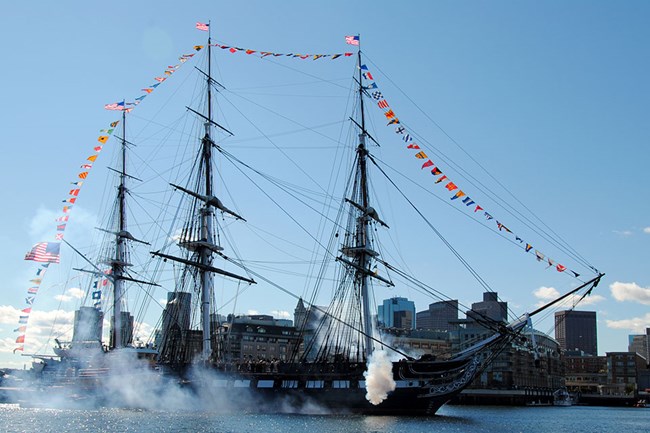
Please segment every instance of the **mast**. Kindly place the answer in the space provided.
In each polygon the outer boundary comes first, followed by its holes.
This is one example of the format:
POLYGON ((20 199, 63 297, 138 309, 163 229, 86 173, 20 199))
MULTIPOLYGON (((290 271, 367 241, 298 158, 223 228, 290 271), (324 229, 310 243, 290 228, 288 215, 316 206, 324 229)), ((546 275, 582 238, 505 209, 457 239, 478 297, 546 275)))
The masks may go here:
POLYGON ((198 70, 205 76, 207 88, 207 113, 202 114, 187 106, 188 110, 204 120, 204 134, 201 140, 200 153, 201 165, 198 183, 193 188, 205 189, 201 192, 170 183, 174 188, 202 202, 201 207, 195 210, 199 217, 198 228, 199 239, 193 238, 194 228, 188 226, 184 228, 185 237, 180 240, 179 246, 191 252, 192 256, 188 258, 182 258, 156 251, 150 252, 154 255, 196 268, 200 292, 200 311, 202 331, 202 348, 200 356, 200 361, 209 362, 213 356, 211 320, 210 315, 212 308, 214 273, 230 278, 255 284, 254 280, 213 266, 213 253, 219 254, 224 249, 216 244, 215 227, 215 214, 216 210, 230 215, 239 220, 246 220, 226 207, 214 194, 214 189, 212 163, 212 151, 216 144, 211 138, 213 125, 232 135, 232 133, 212 119, 212 84, 218 84, 211 76, 211 38, 209 33, 208 42, 208 72, 198 70))
POLYGON ((372 252, 368 232, 370 221, 369 210, 369 199, 367 177, 367 155, 366 144, 367 132, 365 126, 365 119, 361 64, 361 50, 359 44, 358 55, 358 70, 360 114, 360 123, 359 144, 357 149, 359 196, 362 212, 357 221, 355 245, 357 252, 357 269, 355 276, 359 289, 362 306, 365 354, 367 359, 373 352, 372 337, 372 326, 369 297, 368 293, 370 256, 372 252))
POLYGON ((121 142, 122 158, 122 166, 120 172, 120 183, 118 187, 118 230, 116 234, 116 253, 115 258, 112 262, 113 288, 113 311, 114 315, 113 320, 113 349, 119 349, 124 347, 122 317, 122 302, 124 294, 124 278, 125 268, 128 264, 127 257, 126 214, 126 125, 126 109, 122 113, 122 138, 121 142))
MULTIPOLYGON (((202 246, 199 250, 199 262, 205 267, 199 269, 201 288, 202 345, 202 360, 207 361, 212 354, 210 316, 213 285, 213 274, 205 268, 212 265, 212 250, 202 246)), ((212 117, 211 76, 211 38, 210 27, 208 24, 208 71, 206 79, 207 89, 207 120, 204 124, 206 134, 202 140, 202 155, 205 174, 205 196, 212 197, 212 157, 211 153, 212 147, 211 133, 212 117)), ((214 206, 207 201, 201 211, 201 225, 200 230, 202 240, 211 243, 213 239, 213 228, 212 224, 214 213, 214 206)))

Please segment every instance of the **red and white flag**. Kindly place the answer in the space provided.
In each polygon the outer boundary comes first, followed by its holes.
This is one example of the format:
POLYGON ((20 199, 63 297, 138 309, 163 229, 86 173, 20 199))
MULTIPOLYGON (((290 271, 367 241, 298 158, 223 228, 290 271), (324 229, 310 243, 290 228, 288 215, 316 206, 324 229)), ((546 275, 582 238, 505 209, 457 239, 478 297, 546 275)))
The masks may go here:
POLYGON ((209 24, 201 23, 202 22, 197 22, 196 25, 196 29, 204 31, 208 31, 209 29, 209 24))
POLYGON ((347 44, 358 46, 359 44, 359 36, 345 36, 345 40, 347 44))
POLYGON ((30 260, 38 262, 51 263, 59 263, 60 243, 44 242, 38 242, 26 255, 24 260, 30 260))

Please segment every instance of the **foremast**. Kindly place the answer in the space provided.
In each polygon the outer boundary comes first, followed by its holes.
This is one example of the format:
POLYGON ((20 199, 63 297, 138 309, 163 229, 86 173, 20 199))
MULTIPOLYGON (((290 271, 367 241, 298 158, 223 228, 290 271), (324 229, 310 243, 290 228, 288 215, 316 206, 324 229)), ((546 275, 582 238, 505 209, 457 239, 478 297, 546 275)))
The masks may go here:
POLYGON ((125 299, 126 280, 142 284, 155 285, 154 283, 134 279, 127 275, 127 269, 130 265, 129 258, 128 241, 133 241, 149 245, 148 243, 134 238, 127 229, 127 212, 126 199, 128 192, 127 179, 132 177, 127 174, 127 147, 129 143, 126 139, 126 114, 129 110, 122 110, 121 165, 119 172, 119 181, 117 199, 117 230, 109 233, 115 234, 115 253, 113 258, 108 261, 111 266, 109 277, 113 284, 113 313, 110 348, 115 349, 120 349, 128 345, 131 336, 125 331, 125 326, 123 322, 123 306, 125 299))
MULTIPOLYGON (((357 273, 356 278, 359 282, 362 305, 366 359, 370 356, 373 350, 372 338, 372 326, 368 288, 369 282, 369 277, 366 271, 369 269, 371 254, 371 247, 368 235, 368 231, 370 223, 370 218, 366 210, 365 215, 358 218, 357 245, 361 252, 358 259, 360 269, 357 273)), ((361 50, 359 45, 358 54, 358 68, 360 116, 361 130, 359 134, 359 144, 357 150, 361 200, 363 208, 367 210, 369 206, 367 175, 367 153, 366 146, 367 132, 365 128, 365 120, 361 65, 361 50)))
POLYGON ((354 270, 354 286, 359 296, 362 316, 361 320, 364 355, 367 360, 374 350, 373 341, 373 327, 369 292, 370 278, 374 278, 392 286, 392 282, 381 277, 371 270, 373 258, 377 257, 378 253, 373 249, 370 226, 373 220, 385 226, 370 203, 367 167, 368 154, 367 145, 368 133, 365 126, 364 99, 365 89, 362 84, 361 51, 359 45, 358 56, 358 87, 359 108, 358 121, 353 121, 359 129, 358 139, 359 143, 356 150, 356 161, 354 185, 351 198, 346 198, 356 216, 352 233, 340 251, 351 260, 341 256, 337 259, 354 270))

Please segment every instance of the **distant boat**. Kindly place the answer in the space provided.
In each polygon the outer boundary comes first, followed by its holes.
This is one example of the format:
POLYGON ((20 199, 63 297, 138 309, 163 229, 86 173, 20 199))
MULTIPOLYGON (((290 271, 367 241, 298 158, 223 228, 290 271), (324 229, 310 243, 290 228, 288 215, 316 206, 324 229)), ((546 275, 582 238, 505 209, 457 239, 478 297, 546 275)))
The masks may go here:
MULTIPOLYGON (((131 353, 147 360, 161 376, 201 395, 204 384, 192 374, 196 368, 208 369, 217 379, 210 383, 211 391, 226 395, 233 406, 244 412, 284 412, 315 406, 332 413, 411 415, 431 415, 467 387, 501 350, 523 339, 531 318, 573 294, 592 290, 604 274, 598 273, 562 297, 504 324, 477 312, 474 318, 488 329, 491 335, 445 357, 413 356, 394 346, 378 332, 373 316, 373 285, 394 286, 394 278, 434 295, 428 284, 384 260, 382 252, 386 245, 379 242, 377 232, 389 227, 373 192, 370 172, 379 166, 370 145, 375 140, 368 132, 365 105, 372 98, 359 49, 357 62, 355 114, 352 119, 351 169, 341 196, 321 194, 325 204, 308 204, 313 210, 340 204, 340 210, 323 219, 331 224, 331 237, 316 240, 323 268, 314 270, 315 290, 327 287, 333 295, 330 305, 318 307, 311 296, 292 295, 310 311, 310 318, 295 324, 300 342, 283 354, 268 355, 258 367, 246 368, 232 349, 228 324, 220 320, 215 307, 215 277, 246 287, 261 282, 286 294, 293 292, 228 252, 235 244, 229 237, 229 227, 247 223, 243 215, 226 204, 228 195, 217 196, 215 155, 220 154, 248 171, 247 163, 235 160, 216 140, 216 132, 230 136, 230 131, 214 120, 215 107, 212 92, 220 86, 213 78, 211 55, 213 44, 208 37, 206 70, 198 70, 205 83, 205 94, 200 99, 203 109, 189 109, 200 125, 196 139, 199 144, 192 171, 179 173, 179 180, 169 179, 170 189, 176 190, 174 208, 169 194, 161 204, 166 209, 148 211, 160 218, 158 241, 151 240, 156 266, 173 266, 175 280, 166 315, 159 324, 159 345, 136 345, 133 340, 133 318, 126 309, 127 284, 143 292, 156 285, 147 278, 128 272, 133 263, 129 247, 140 242, 127 231, 126 216, 129 174, 126 168, 126 109, 123 113, 122 166, 117 171, 120 179, 112 226, 104 229, 110 246, 103 262, 111 266, 107 273, 98 264, 89 272, 107 275, 114 292, 105 314, 112 314, 110 342, 101 342, 102 313, 95 309, 78 312, 92 328, 71 342, 57 344, 58 360, 47 359, 42 374, 51 384, 72 383, 73 388, 82 385, 102 401, 110 397, 101 395, 103 383, 114 369, 112 353, 131 353), (173 218, 172 229, 162 226, 173 218), (218 258, 224 266, 214 265, 218 258)), ((279 208, 258 209, 261 221, 279 208)), ((570 405, 570 399, 558 393, 554 404, 570 405)), ((284 191, 301 200, 299 188, 284 191)), ((415 207, 414 222, 425 218, 415 207)), ((295 222, 297 216, 287 213, 286 218, 295 222)), ((407 200, 401 210, 413 209, 407 200)), ((275 173, 279 176, 292 177, 292 173, 275 173)), ((145 305, 153 296, 142 296, 145 305)), ((219 177, 219 182, 227 183, 229 179, 219 177)), ((276 188, 283 184, 274 180, 276 188)))
POLYGON ((573 406, 573 399, 568 391, 564 388, 560 388, 553 393, 553 406, 573 406))

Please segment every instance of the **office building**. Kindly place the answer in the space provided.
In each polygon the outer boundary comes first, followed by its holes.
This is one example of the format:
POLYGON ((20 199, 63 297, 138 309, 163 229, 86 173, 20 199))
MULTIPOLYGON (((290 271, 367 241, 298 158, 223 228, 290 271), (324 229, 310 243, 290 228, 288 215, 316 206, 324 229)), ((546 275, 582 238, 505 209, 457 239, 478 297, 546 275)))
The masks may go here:
POLYGON ((588 356, 597 356, 598 352, 597 347, 597 339, 596 312, 568 310, 566 311, 560 311, 555 313, 555 337, 564 351, 575 351, 588 356))
POLYGON ((638 335, 629 335, 628 352, 635 352, 645 358, 647 363, 650 363, 650 347, 649 343, 650 337, 650 328, 646 328, 646 333, 638 335))
POLYGON ((416 314, 414 302, 402 297, 396 297, 384 300, 382 305, 378 306, 378 317, 377 319, 380 326, 387 328, 416 329, 416 314))
POLYGON ((486 317, 493 320, 501 322, 507 321, 507 302, 503 302, 499 301, 497 292, 484 292, 482 302, 473 303, 471 310, 466 312, 467 318, 474 320, 480 320, 486 317))
POLYGON ((458 300, 448 300, 429 304, 428 309, 417 313, 416 316, 417 329, 440 331, 451 331, 455 330, 457 326, 452 322, 457 322, 458 318, 458 300))

